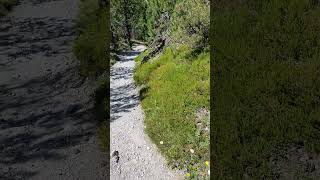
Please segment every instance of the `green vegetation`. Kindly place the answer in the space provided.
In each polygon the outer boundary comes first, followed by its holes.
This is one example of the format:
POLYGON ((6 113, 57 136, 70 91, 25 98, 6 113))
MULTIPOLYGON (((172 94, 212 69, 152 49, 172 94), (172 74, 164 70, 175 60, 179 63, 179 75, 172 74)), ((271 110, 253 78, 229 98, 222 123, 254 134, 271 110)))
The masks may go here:
POLYGON ((6 15, 12 7, 13 6, 17 3, 17 0, 0 0, 0 17, 6 15))
POLYGON ((209 81, 210 74, 209 63, 210 59, 208 51, 195 57, 191 56, 189 48, 181 48, 175 51, 168 47, 162 56, 136 68, 135 79, 137 83, 146 85, 141 92, 142 104, 145 114, 146 132, 151 138, 161 151, 168 159, 170 164, 177 164, 180 169, 188 170, 192 178, 198 177, 208 177, 207 174, 208 167, 205 165, 205 161, 209 161, 209 116, 203 116, 197 123, 196 116, 197 110, 204 108, 209 109, 209 81), (159 143, 163 140, 163 144, 159 143), (192 149, 195 153, 191 153, 192 149))
POLYGON ((303 146, 310 152, 320 152, 320 121, 319 117, 320 111, 320 81, 319 77, 320 57, 320 7, 318 1, 306 0, 296 0, 280 1, 276 0, 264 1, 234 1, 215 2, 212 12, 211 32, 212 56, 214 63, 214 70, 212 76, 214 83, 212 90, 213 97, 212 116, 214 124, 211 128, 211 157, 213 169, 212 175, 217 179, 223 178, 228 179, 241 179, 247 177, 254 179, 272 179, 276 177, 278 172, 271 168, 271 159, 276 157, 282 147, 292 147, 303 146))
POLYGON ((110 24, 109 15, 109 5, 103 6, 99 6, 99 0, 83 0, 81 4, 79 16, 78 28, 79 32, 79 36, 75 42, 74 47, 74 52, 77 57, 80 61, 80 70, 81 74, 86 75, 95 75, 100 74, 105 71, 109 69, 109 46, 108 42, 110 42, 109 32, 108 32, 110 24))
MULTIPOLYGON (((181 0, 150 0, 146 1, 136 0, 123 0, 117 1, 113 0, 115 1, 111 1, 111 15, 112 19, 111 24, 112 37, 112 41, 115 50, 123 48, 128 46, 134 40, 139 40, 149 42, 153 41, 156 36, 159 35, 159 32, 164 24, 163 19, 165 17, 169 18, 168 16, 172 14, 176 3, 183 1, 181 0)), ((196 1, 200 2, 199 0, 196 1)))
POLYGON ((210 80, 208 35, 209 31, 209 1, 205 0, 150 0, 146 1, 134 0, 123 0, 119 1, 111 1, 111 12, 112 20, 111 24, 112 38, 111 42, 114 51, 125 48, 131 47, 136 40, 147 42, 150 47, 138 57, 136 59, 136 66, 134 76, 136 83, 141 86, 140 96, 145 114, 145 118, 146 132, 163 154, 167 157, 169 164, 185 171, 188 178, 208 179, 209 162, 209 85, 210 80))
POLYGON ((134 76, 136 83, 142 87, 140 94, 145 115, 146 132, 152 140, 166 157, 171 165, 185 171, 187 179, 209 179, 208 171, 209 169, 209 130, 210 126, 209 117, 210 60, 210 56, 208 51, 209 13, 209 6, 208 2, 201 0, 192 1, 188 0, 183 0, 179 1, 148 1, 149 3, 162 4, 162 6, 148 6, 147 10, 155 13, 147 15, 147 26, 149 30, 145 37, 148 38, 162 38, 166 40, 165 50, 160 52, 144 63, 143 58, 151 53, 152 47, 144 52, 136 58, 137 65, 136 66, 134 76), (155 22, 158 26, 149 26, 155 22))
POLYGON ((79 70, 82 75, 87 76, 108 75, 106 76, 100 76, 97 82, 98 87, 95 93, 95 107, 96 113, 99 123, 98 133, 102 150, 109 152, 109 104, 109 79, 107 78, 109 73, 109 45, 110 39, 108 30, 110 26, 109 13, 109 4, 101 4, 101 0, 82 0, 80 7, 80 11, 78 19, 78 31, 79 35, 74 44, 73 51, 80 63, 79 70))

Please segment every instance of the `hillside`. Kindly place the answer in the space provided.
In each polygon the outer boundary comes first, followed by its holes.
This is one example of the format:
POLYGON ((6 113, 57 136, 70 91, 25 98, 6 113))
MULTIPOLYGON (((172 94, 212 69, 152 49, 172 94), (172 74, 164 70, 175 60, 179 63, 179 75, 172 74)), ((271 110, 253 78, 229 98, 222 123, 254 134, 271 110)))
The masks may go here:
POLYGON ((246 1, 236 0, 232 1, 216 1, 211 12, 212 21, 210 38, 212 46, 211 52, 215 70, 212 74, 213 85, 211 93, 213 94, 212 119, 215 125, 211 128, 212 140, 211 147, 214 175, 216 179, 221 177, 240 179, 316 179, 320 177, 318 166, 320 161, 318 155, 320 148, 319 140, 320 136, 319 125, 319 80, 318 69, 319 65, 320 23, 320 7, 318 1, 306 0, 298 0, 280 1, 276 0, 264 1, 256 1, 252 0, 246 1))
POLYGON ((209 166, 209 75, 210 71, 209 67, 210 61, 208 49, 209 15, 209 2, 200 0, 193 1, 187 0, 174 1, 158 0, 142 1, 126 0, 127 4, 120 1, 115 1, 111 2, 111 13, 113 19, 111 23, 113 50, 118 52, 118 49, 129 48, 136 40, 146 42, 148 49, 136 58, 136 65, 134 73, 134 79, 137 85, 141 87, 140 96, 145 117, 144 123, 146 127, 145 131, 168 161, 170 166, 185 171, 186 178, 194 178, 196 177, 204 179, 209 178, 208 174, 209 166))

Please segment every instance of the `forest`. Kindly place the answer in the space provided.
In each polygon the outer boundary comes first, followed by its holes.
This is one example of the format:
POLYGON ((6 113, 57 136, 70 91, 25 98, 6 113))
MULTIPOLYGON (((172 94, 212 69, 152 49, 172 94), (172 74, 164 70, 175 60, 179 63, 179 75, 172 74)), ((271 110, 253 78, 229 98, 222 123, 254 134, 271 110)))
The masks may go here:
POLYGON ((111 25, 111 51, 117 52, 122 49, 130 49, 134 43, 143 43, 148 47, 141 55, 136 58, 136 65, 134 73, 134 79, 138 86, 142 87, 140 94, 141 101, 145 116, 146 132, 168 161, 170 166, 185 171, 188 179, 198 178, 203 179, 209 179, 209 133, 210 129, 209 116, 209 98, 210 70, 209 39, 210 5, 208 0, 152 0, 146 1, 124 0, 122 1, 111 1, 110 13, 112 18, 111 25), (165 147, 159 142, 166 142, 165 147))
MULTIPOLYGON (((147 45, 147 50, 137 57, 134 78, 138 86, 143 87, 140 93, 142 106, 145 112, 145 122, 147 134, 158 147, 169 163, 170 167, 185 170, 187 178, 196 178, 209 179, 209 133, 210 129, 209 118, 209 86, 210 82, 209 29, 209 1, 205 0, 156 0, 142 1, 134 0, 108 1, 104 6, 99 0, 88 0, 82 2, 79 16, 78 29, 79 35, 74 45, 74 51, 80 62, 80 72, 85 76, 99 76, 105 72, 109 74, 108 66, 116 62, 116 53, 125 50, 131 49, 134 44, 141 43, 147 45), (160 146, 159 141, 165 141, 168 145, 160 146), (110 35, 106 30, 110 28, 110 35), (107 42, 111 43, 109 48, 107 42)), ((109 107, 108 80, 104 79, 100 83, 100 87, 96 93, 96 107, 101 117, 100 136, 102 147, 107 151, 109 146, 106 121, 108 121, 109 107)))
MULTIPOLYGON (((147 133, 169 161, 172 167, 186 170, 188 178, 208 178, 206 162, 211 160, 211 179, 276 179, 298 177, 298 179, 319 177, 319 159, 317 155, 320 151, 319 90, 320 26, 320 2, 315 0, 288 0, 284 1, 272 0, 267 1, 241 0, 211 1, 211 10, 207 0, 150 0, 146 1, 125 0, 110 2, 110 39, 111 65, 117 60, 112 54, 125 49, 130 49, 136 42, 145 43, 149 47, 137 58, 134 78, 137 84, 143 87, 141 92, 142 104, 146 117, 145 121, 147 133), (159 141, 168 142, 167 146, 160 146, 159 141), (207 113, 211 111, 211 128, 207 113), (193 152, 190 157, 190 148, 193 152), (211 151, 209 155, 209 143, 211 151)), ((103 67, 93 56, 91 64, 95 67, 103 67)), ((91 51, 83 54, 89 55, 91 51)))

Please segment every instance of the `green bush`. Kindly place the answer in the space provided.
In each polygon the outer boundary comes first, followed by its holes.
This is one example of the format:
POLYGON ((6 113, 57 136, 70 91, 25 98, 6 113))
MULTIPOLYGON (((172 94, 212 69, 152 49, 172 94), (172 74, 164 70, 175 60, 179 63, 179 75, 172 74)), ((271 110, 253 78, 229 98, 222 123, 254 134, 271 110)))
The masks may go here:
POLYGON ((109 18, 108 7, 99 7, 98 0, 85 0, 87 1, 82 1, 80 9, 78 25, 79 32, 79 36, 75 42, 74 47, 74 52, 77 57, 80 61, 80 72, 85 75, 93 75, 98 74, 104 71, 109 68, 109 45, 110 39, 108 31, 109 31, 109 18))
POLYGON ((210 10, 209 1, 199 0, 192 0, 194 1, 186 0, 182 0, 181 2, 177 3, 174 10, 172 15, 171 22, 170 30, 172 39, 174 43, 189 45, 190 47, 199 48, 204 48, 208 46, 208 37, 210 21, 210 10))
POLYGON ((318 73, 320 62, 320 32, 320 6, 310 0, 295 0, 283 1, 271 0, 266 2, 256 1, 247 1, 243 4, 239 1, 229 1, 235 3, 217 3, 212 13, 213 20, 211 26, 212 55, 214 62, 213 77, 214 85, 211 92, 213 96, 212 116, 214 124, 211 129, 212 137, 211 150, 211 158, 214 163, 212 175, 217 179, 220 177, 240 179, 246 175, 254 179, 274 178, 269 158, 275 156, 275 152, 282 146, 302 144, 310 151, 320 152, 320 144, 318 140, 320 136, 319 126, 320 100, 320 81, 318 73))

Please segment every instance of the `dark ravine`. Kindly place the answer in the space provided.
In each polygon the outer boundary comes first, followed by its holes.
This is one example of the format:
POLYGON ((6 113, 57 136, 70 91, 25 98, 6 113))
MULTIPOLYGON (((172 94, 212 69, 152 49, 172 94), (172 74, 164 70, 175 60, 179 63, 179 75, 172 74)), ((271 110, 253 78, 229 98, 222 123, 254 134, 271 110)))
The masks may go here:
POLYGON ((7 16, 0 19, 0 179, 31 179, 35 180, 64 179, 87 179, 98 180, 107 179, 109 168, 106 161, 107 157, 100 149, 96 133, 96 123, 93 111, 93 99, 90 95, 94 92, 93 84, 79 76, 77 68, 78 63, 72 52, 72 47, 75 36, 75 26, 78 8, 78 2, 69 0, 23 0, 7 16))

